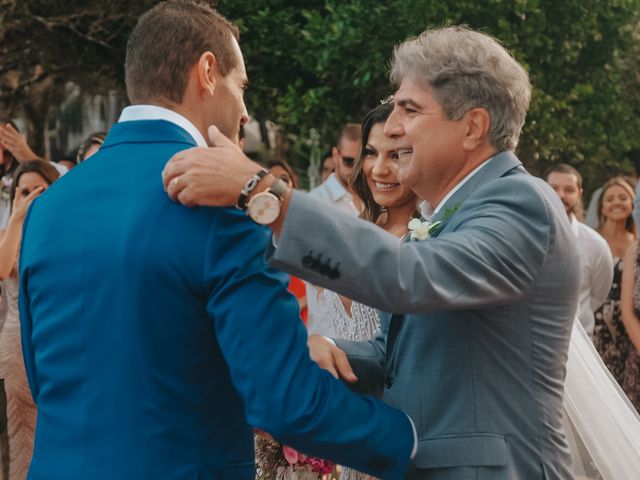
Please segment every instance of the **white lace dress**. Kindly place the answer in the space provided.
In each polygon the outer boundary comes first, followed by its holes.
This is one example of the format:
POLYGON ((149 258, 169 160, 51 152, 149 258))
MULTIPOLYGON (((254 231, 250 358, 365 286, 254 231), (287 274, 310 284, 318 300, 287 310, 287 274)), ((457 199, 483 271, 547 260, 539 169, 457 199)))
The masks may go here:
MULTIPOLYGON (((357 341, 370 339, 378 333, 380 325, 378 313, 376 309, 370 307, 356 302, 352 302, 350 316, 347 312, 338 294, 328 290, 322 290, 319 295, 319 301, 323 302, 333 327, 335 333, 335 337, 340 339, 357 341)), ((352 470, 348 468, 342 468, 340 478, 342 480, 364 480, 374 478, 369 475, 352 470)))

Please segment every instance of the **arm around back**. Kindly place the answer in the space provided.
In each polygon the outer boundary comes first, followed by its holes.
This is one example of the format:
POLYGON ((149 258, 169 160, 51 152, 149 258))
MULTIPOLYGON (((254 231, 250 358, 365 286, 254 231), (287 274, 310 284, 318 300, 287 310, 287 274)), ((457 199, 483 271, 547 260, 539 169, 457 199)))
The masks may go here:
POLYGON ((443 227, 443 232, 436 238, 402 243, 394 236, 363 220, 355 219, 300 192, 293 193, 283 228, 271 260, 273 266, 382 310, 406 313, 473 308, 514 302, 526 295, 534 283, 543 264, 554 234, 549 207, 540 188, 528 175, 521 174, 494 180, 469 195, 443 227))
POLYGON ((243 214, 231 209, 222 210, 211 230, 204 279, 211 291, 208 306, 220 347, 227 363, 236 389, 244 401, 247 420, 251 426, 267 431, 279 440, 307 453, 327 458, 383 478, 402 478, 413 446, 413 430, 405 414, 371 398, 358 397, 328 373, 321 370, 311 361, 306 343, 306 332, 299 318, 297 301, 286 289, 287 276, 268 267, 264 259, 264 252, 269 238, 267 230, 256 225, 243 214))

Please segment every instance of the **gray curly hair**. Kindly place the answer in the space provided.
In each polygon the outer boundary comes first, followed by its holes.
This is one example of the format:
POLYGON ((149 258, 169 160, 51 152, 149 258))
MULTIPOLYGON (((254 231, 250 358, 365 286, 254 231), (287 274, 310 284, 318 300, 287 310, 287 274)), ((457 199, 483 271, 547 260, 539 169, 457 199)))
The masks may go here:
POLYGON ((486 34, 472 30, 465 26, 456 26, 426 30, 417 37, 408 40, 395 48, 391 68, 391 80, 398 86, 404 78, 425 82, 431 87, 444 113, 449 120, 460 120, 468 110, 479 107, 488 111, 491 121, 488 140, 497 151, 512 150, 516 148, 531 98, 531 87, 527 72, 496 39, 486 34))

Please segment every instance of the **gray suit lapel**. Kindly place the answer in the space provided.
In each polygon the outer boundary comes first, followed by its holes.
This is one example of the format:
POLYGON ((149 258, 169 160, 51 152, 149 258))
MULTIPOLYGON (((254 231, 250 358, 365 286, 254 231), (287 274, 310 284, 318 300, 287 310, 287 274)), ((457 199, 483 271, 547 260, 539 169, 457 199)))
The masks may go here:
MULTIPOLYGON (((512 169, 522 165, 519 159, 510 151, 506 151, 496 155, 492 158, 471 178, 456 192, 450 197, 437 214, 432 217, 431 222, 441 221, 442 223, 432 237, 436 237, 445 227, 450 218, 460 209, 464 200, 478 188, 493 180, 499 178, 512 169)), ((392 355, 398 334, 404 322, 404 315, 400 314, 392 314, 388 324, 386 348, 387 367, 387 376, 392 375, 393 370, 392 355)), ((404 241, 410 241, 408 236, 404 241)))
POLYGON ((511 151, 506 151, 498 154, 493 157, 471 178, 457 191, 451 196, 437 213, 432 217, 431 222, 441 221, 442 223, 438 229, 432 236, 436 237, 445 227, 450 218, 460 209, 466 198, 470 195, 478 188, 490 181, 499 178, 512 169, 522 165, 519 159, 511 151))

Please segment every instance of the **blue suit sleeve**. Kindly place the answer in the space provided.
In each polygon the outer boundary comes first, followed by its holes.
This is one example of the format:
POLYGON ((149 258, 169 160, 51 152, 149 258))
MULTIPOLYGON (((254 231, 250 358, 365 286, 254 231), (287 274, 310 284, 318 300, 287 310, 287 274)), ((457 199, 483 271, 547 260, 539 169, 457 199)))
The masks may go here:
POLYGON ((306 343, 306 332, 299 318, 297 302, 286 290, 287 276, 268 267, 263 256, 269 238, 266 230, 256 225, 238 211, 222 210, 211 231, 203 279, 210 289, 208 311, 212 319, 219 344, 229 368, 234 386, 244 401, 247 420, 251 425, 271 433, 274 437, 308 454, 324 457, 383 478, 403 478, 413 444, 412 426, 405 414, 374 399, 355 395, 327 372, 319 369, 310 359, 306 343))

